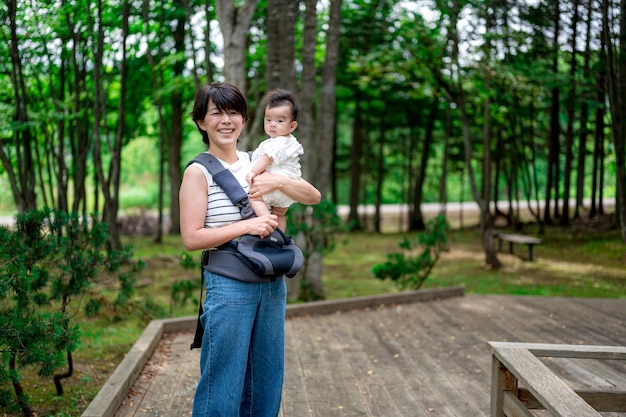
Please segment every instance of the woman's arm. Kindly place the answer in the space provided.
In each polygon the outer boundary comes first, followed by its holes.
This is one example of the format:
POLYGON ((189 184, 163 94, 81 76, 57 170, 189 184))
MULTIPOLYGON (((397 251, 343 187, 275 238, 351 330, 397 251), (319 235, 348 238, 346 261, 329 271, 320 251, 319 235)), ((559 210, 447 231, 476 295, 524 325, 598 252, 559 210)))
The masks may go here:
POLYGON ((251 198, 258 198, 275 190, 279 190, 295 201, 307 205, 313 205, 318 204, 321 200, 321 194, 315 187, 305 180, 298 178, 290 178, 265 171, 254 178, 250 188, 249 194, 251 198))
POLYGON ((204 224, 207 207, 207 194, 208 185, 202 171, 194 166, 185 170, 179 193, 181 237, 185 248, 190 251, 213 248, 227 242, 244 234, 267 235, 273 231, 278 224, 276 215, 268 215, 240 221, 218 228, 205 228, 204 224))

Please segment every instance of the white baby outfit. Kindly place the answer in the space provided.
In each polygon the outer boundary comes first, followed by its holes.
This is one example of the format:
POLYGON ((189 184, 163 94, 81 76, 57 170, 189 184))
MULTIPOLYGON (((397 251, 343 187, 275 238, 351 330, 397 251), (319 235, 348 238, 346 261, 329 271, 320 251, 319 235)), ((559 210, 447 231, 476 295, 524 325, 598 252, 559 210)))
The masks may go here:
MULTIPOLYGON (((278 136, 273 138, 269 138, 260 143, 252 155, 252 166, 260 156, 267 155, 272 159, 272 163, 268 166, 267 171, 272 173, 286 176, 290 178, 301 178, 301 168, 299 158, 304 152, 303 147, 293 135, 287 136, 278 136)), ((268 208, 275 207, 288 207, 295 202, 281 191, 274 191, 263 196, 265 202, 268 208)))

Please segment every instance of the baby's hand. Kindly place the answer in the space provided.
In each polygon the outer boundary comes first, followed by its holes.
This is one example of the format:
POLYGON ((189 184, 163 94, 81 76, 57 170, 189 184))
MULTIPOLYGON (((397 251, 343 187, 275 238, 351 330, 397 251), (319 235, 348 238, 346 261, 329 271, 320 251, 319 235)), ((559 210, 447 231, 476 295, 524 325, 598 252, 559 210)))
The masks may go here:
POLYGON ((250 184, 252 184, 253 179, 258 175, 255 172, 251 171, 246 175, 246 181, 250 184))

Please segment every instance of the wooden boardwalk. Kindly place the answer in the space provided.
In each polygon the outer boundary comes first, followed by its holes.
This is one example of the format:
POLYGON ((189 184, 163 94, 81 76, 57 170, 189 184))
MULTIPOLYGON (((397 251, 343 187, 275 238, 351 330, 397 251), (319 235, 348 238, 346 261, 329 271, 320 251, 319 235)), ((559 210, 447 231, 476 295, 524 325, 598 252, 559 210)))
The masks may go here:
MULTIPOLYGON (((626 298, 617 300, 484 295, 466 295, 447 299, 325 315, 289 319, 286 323, 286 370, 281 417, 331 417, 335 416, 396 417, 480 417, 489 415, 490 399, 491 358, 486 341, 496 341, 626 346, 626 298)), ((189 351, 192 333, 178 333, 165 336, 117 413, 115 417, 148 416, 189 416, 198 373, 199 351, 189 351)), ((574 388, 596 387, 626 389, 626 363, 620 361, 549 359, 544 362, 574 388)), ((602 413, 606 416, 626 415, 622 413, 602 413)))

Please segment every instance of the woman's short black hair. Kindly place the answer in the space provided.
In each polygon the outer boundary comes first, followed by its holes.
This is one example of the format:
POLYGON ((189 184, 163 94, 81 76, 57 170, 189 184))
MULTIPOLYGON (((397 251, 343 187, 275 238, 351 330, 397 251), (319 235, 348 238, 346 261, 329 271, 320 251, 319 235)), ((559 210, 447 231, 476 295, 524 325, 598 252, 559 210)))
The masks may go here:
POLYGON ((204 86, 197 90, 195 97, 194 106, 192 112, 192 117, 202 135, 204 144, 209 144, 209 140, 207 132, 201 129, 197 123, 198 120, 203 120, 208 112, 209 102, 212 101, 220 111, 235 111, 241 115, 245 123, 248 119, 248 112, 247 101, 239 89, 235 86, 231 84, 219 82, 215 82, 204 86))

